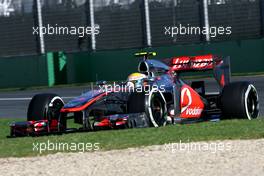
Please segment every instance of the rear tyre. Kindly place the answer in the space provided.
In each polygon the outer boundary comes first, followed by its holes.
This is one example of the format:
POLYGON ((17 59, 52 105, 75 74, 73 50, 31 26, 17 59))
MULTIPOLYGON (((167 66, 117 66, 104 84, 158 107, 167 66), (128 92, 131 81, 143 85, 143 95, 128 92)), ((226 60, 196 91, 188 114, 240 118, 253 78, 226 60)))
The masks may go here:
POLYGON ((258 94, 256 89, 251 83, 247 82, 235 82, 227 85, 223 88, 221 96, 221 103, 222 107, 223 115, 226 118, 239 118, 248 119, 250 120, 258 117, 259 113, 259 103, 258 94))
POLYGON ((55 94, 36 94, 32 99, 29 104, 27 114, 27 119, 28 121, 47 120, 58 120, 58 119, 60 115, 60 111, 64 104, 63 100, 57 95, 55 94))

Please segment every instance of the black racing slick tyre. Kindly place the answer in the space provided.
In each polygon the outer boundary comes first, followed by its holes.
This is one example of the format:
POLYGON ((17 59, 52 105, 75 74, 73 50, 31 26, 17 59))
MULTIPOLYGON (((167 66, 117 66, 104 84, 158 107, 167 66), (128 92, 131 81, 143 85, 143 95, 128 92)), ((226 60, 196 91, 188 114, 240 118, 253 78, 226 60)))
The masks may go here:
POLYGON ((31 100, 28 107, 27 115, 27 119, 28 121, 47 120, 58 119, 59 117, 61 108, 64 106, 64 102, 63 101, 58 95, 54 94, 36 94, 31 100))
POLYGON ((128 113, 138 113, 145 112, 145 94, 144 92, 140 93, 134 92, 130 94, 128 99, 127 110, 128 108, 128 113))
POLYGON ((128 105, 128 113, 138 113, 145 112, 149 120, 150 124, 150 126, 155 127, 163 126, 166 125, 167 119, 167 110, 165 98, 163 97, 162 93, 157 90, 156 91, 152 91, 149 93, 133 93, 129 96, 128 105))
POLYGON ((247 82, 235 82, 227 85, 223 88, 221 96, 221 100, 223 116, 225 118, 238 118, 249 119, 249 120, 257 118, 259 114, 259 103, 258 94, 256 88, 251 83, 247 82))
POLYGON ((146 104, 146 113, 150 120, 152 126, 154 127, 165 126, 167 121, 167 108, 165 99, 162 94, 161 92, 157 92, 153 91, 155 92, 150 92, 150 94, 146 96, 145 102, 146 104))

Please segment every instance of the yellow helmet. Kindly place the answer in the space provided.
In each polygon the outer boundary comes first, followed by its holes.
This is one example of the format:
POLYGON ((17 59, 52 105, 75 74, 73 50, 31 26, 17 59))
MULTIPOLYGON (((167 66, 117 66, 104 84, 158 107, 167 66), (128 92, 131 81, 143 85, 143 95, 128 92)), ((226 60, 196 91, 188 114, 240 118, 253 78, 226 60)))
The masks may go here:
POLYGON ((145 74, 139 73, 135 72, 137 73, 133 73, 128 76, 128 81, 132 81, 139 80, 143 79, 147 77, 145 74))
POLYGON ((133 83, 135 87, 143 86, 143 80, 148 77, 144 74, 140 73, 135 72, 137 73, 133 73, 128 76, 128 83, 133 83))

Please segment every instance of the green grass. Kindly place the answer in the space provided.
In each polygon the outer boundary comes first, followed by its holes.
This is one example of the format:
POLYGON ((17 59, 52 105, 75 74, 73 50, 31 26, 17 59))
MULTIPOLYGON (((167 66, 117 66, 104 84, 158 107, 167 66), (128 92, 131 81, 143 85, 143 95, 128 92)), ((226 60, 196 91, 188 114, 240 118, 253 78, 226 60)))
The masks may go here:
MULTIPOLYGON (((33 151, 33 143, 49 142, 66 143, 99 143, 100 150, 124 149, 130 147, 138 147, 152 145, 163 144, 173 142, 209 141, 210 140, 239 139, 255 139, 264 137, 264 120, 260 119, 250 121, 246 120, 228 120, 217 122, 207 122, 195 124, 183 125, 173 125, 164 127, 156 128, 133 129, 123 130, 113 130, 93 132, 74 133, 62 135, 54 135, 38 137, 8 138, 6 137, 9 133, 9 128, 8 124, 13 121, 18 119, 0 119, 0 141, 0 157, 11 157, 34 156, 40 155, 37 151, 33 151)), ((58 151, 47 151, 40 154, 45 155, 51 153, 55 153, 58 151)))

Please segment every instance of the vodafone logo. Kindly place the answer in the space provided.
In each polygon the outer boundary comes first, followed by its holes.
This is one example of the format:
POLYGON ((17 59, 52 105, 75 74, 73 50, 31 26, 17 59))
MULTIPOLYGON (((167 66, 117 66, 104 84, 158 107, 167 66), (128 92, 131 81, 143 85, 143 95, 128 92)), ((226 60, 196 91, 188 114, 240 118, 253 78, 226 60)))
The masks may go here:
POLYGON ((202 113, 202 109, 200 108, 188 108, 186 111, 186 115, 200 115, 202 113))
POLYGON ((200 107, 190 108, 190 106, 192 103, 193 102, 190 90, 187 88, 183 88, 181 92, 181 97, 182 103, 183 101, 185 105, 186 103, 186 105, 182 107, 181 112, 181 113, 185 112, 187 116, 188 115, 191 115, 196 116, 201 114, 203 110, 204 109, 198 108, 200 107))
POLYGON ((182 107, 181 112, 181 113, 185 111, 192 103, 192 99, 190 91, 188 88, 183 88, 181 92, 181 100, 184 101, 185 99, 183 98, 187 97, 187 102, 188 102, 186 106, 182 107))

